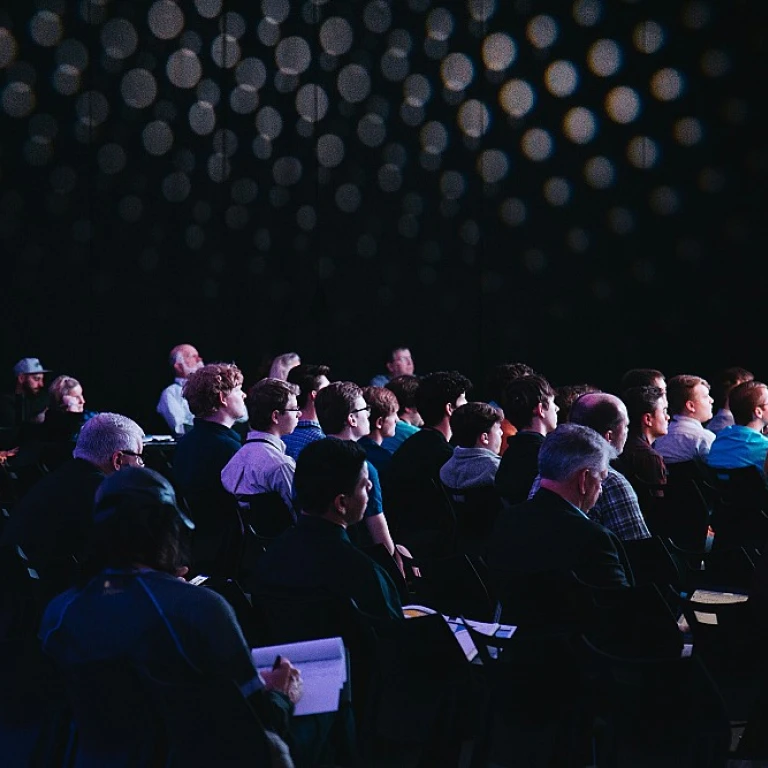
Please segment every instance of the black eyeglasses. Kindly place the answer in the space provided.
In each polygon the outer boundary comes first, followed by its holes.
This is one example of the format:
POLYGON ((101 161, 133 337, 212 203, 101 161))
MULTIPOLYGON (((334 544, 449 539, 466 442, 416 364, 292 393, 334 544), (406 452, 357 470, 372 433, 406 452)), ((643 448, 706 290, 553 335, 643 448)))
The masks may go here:
POLYGON ((371 413, 371 406, 367 406, 365 407, 353 410, 349 413, 353 414, 356 414, 365 411, 369 414, 371 413))
POLYGON ((282 409, 283 414, 284 413, 291 412, 299 412, 302 410, 299 408, 286 408, 282 409))
POLYGON ((145 463, 142 454, 137 453, 132 451, 125 450, 121 450, 120 453, 126 455, 132 456, 136 459, 138 466, 144 467, 145 463))

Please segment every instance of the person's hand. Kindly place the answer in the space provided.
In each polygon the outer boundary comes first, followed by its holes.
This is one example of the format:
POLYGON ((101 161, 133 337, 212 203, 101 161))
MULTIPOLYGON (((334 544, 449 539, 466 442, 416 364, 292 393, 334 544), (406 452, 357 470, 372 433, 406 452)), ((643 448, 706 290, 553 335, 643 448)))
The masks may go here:
POLYGON ((303 685, 300 670, 292 665, 287 659, 282 658, 277 668, 270 671, 262 672, 262 676, 265 682, 265 687, 269 690, 274 690, 286 695, 293 704, 297 703, 301 697, 303 689, 303 685))
POLYGON ((15 456, 19 452, 19 447, 15 447, 15 448, 7 450, 0 451, 0 464, 4 464, 8 458, 15 456))

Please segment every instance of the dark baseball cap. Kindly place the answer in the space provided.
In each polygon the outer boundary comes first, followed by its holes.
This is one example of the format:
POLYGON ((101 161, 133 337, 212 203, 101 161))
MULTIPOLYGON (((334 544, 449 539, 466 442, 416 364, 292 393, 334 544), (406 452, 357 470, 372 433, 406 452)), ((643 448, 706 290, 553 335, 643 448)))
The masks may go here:
POLYGON ((29 374, 46 373, 50 372, 50 369, 45 369, 38 358, 29 357, 23 358, 13 367, 14 375, 29 374))

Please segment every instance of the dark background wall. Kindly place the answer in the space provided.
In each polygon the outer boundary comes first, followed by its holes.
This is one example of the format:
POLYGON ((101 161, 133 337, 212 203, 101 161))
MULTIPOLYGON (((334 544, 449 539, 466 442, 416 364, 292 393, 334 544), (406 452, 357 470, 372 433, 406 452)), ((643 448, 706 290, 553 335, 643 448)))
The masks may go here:
POLYGON ((261 0, 127 0, 13 0, 0 11, 0 286, 1 368, 28 354, 81 379, 91 406, 145 418, 170 375, 165 356, 175 342, 194 342, 206 360, 236 360, 252 382, 269 356, 296 349, 305 361, 329 362, 336 376, 364 381, 381 369, 382 348, 401 339, 411 347, 420 371, 457 367, 480 383, 491 364, 524 359, 559 385, 585 380, 611 389, 625 368, 637 365, 712 376, 721 365, 744 365, 765 379, 763 324, 766 147, 760 109, 765 90, 765 12, 761 4, 742 2, 513 2, 509 0, 373 0, 369 2, 261 0))

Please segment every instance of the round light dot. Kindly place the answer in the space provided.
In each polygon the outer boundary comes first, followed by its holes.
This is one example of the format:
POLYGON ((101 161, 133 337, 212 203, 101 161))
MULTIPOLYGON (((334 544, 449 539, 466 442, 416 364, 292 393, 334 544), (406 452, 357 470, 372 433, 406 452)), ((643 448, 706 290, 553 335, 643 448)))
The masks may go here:
POLYGON ((589 238, 587 233, 581 228, 573 228, 567 233, 566 242, 570 249, 578 253, 585 253, 589 246, 589 238))
POLYGON ((236 181, 232 184, 231 191, 231 196, 233 201, 242 205, 248 205, 255 201, 258 193, 258 187, 255 181, 249 178, 243 178, 236 181))
POLYGON ((55 169, 51 172, 50 180, 51 188, 57 193, 64 195, 71 193, 75 189, 77 182, 77 174, 70 166, 62 166, 55 169))
POLYGON ((173 53, 169 56, 166 68, 166 74, 171 83, 180 88, 193 88, 198 84, 202 75, 202 67, 198 56, 190 49, 184 48, 173 53))
POLYGON ((703 137, 703 128, 701 122, 696 118, 682 118, 675 123, 673 133, 676 141, 683 146, 692 146, 700 142, 703 137))
POLYGON ((480 175, 486 183, 497 183, 507 176, 509 169, 509 164, 508 159, 505 153, 499 150, 491 149, 482 152, 479 156, 477 162, 477 168, 480 175))
POLYGON ((571 186, 567 180, 558 177, 548 179, 545 183, 543 190, 544 196, 548 203, 555 207, 561 207, 565 205, 570 201, 571 195, 571 186))
POLYGON ((689 2, 683 7, 682 16, 683 22, 689 29, 702 29, 711 22, 712 7, 707 3, 697 1, 689 2))
POLYGON ((191 183, 189 178, 184 172, 173 172, 164 178, 162 184, 162 192, 164 197, 170 202, 183 202, 189 195, 191 191, 191 183))
POLYGON ((456 171, 447 171, 442 174, 440 181, 440 189, 442 196, 448 200, 458 200, 464 194, 466 187, 464 175, 456 171))
POLYGON ((408 77, 403 84, 403 89, 405 101, 409 106, 419 107, 423 107, 431 97, 431 86, 427 78, 419 74, 415 74, 408 77))
POLYGON ((444 86, 448 91, 462 91, 466 89, 472 81, 474 76, 474 68, 472 62, 469 57, 462 53, 451 53, 442 62, 440 71, 444 86))
POLYGON ((39 45, 45 47, 51 47, 57 45, 60 40, 63 33, 62 21, 58 15, 47 10, 41 10, 34 15, 30 22, 30 34, 33 40, 39 45))
POLYGON ((521 142, 521 147, 523 152, 530 160, 538 162, 543 161, 550 157, 553 149, 553 144, 551 136, 547 131, 538 128, 534 128, 526 131, 523 135, 521 142))
POLYGON ((640 100, 638 94, 634 89, 624 86, 620 86, 611 90, 606 97, 605 102, 606 111, 611 119, 620 124, 627 124, 632 122, 638 117, 640 110, 640 100))
POLYGON ((340 71, 337 80, 337 86, 340 94, 347 102, 354 103, 358 103, 364 100, 369 94, 371 85, 369 73, 364 67, 356 64, 349 64, 340 71))
POLYGON ((247 26, 245 20, 241 14, 230 10, 229 12, 225 13, 221 21, 221 27, 225 33, 237 39, 241 38, 245 34, 247 26))
POLYGON ((214 40, 211 47, 211 57, 216 65, 222 68, 229 69, 237 65, 241 56, 240 46, 236 38, 229 34, 220 34, 214 40))
POLYGON ((296 96, 296 109, 298 114, 305 120, 311 123, 317 122, 323 119, 327 113, 329 106, 329 100, 327 95, 321 86, 314 84, 306 84, 299 89, 296 96))
POLYGON ((325 167, 330 168, 337 167, 342 161, 344 157, 344 144, 342 140, 339 136, 332 134, 327 134, 319 138, 317 142, 316 153, 320 164, 325 167))
POLYGON ((717 193, 722 191, 725 185, 726 181, 724 174, 711 168, 704 168, 699 175, 698 184, 701 190, 707 193, 717 193))
POLYGON ((362 143, 369 147, 378 147, 386 140, 386 129, 383 118, 378 114, 372 113, 368 113, 358 122, 357 133, 358 137, 362 143))
POLYGON ((558 34, 558 25, 552 17, 545 15, 539 15, 530 20, 526 28, 526 35, 530 43, 535 47, 540 49, 547 48, 553 45, 557 38, 558 34))
POLYGON ((194 0, 195 7, 200 15, 205 18, 212 19, 220 15, 222 10, 222 0, 194 0))
POLYGON ((380 187, 383 191, 393 193, 400 190, 402 183, 402 174, 400 169, 395 163, 387 163, 380 168, 378 174, 378 182, 380 187))
POLYGON ((650 89, 652 94, 661 101, 666 102, 672 101, 677 99, 681 96, 684 85, 683 77, 678 70, 671 68, 664 68, 655 73, 651 79, 650 89))
POLYGON ((585 27, 593 27, 598 23, 602 15, 602 6, 600 0, 578 0, 574 3, 573 10, 573 16, 578 25, 585 27))
POLYGON ((568 139, 577 144, 585 144, 589 142, 594 138, 596 131, 596 121, 594 115, 588 109, 581 107, 577 107, 568 111, 563 121, 563 133, 568 139))
POLYGON ((338 208, 345 213, 353 213, 358 210, 362 202, 362 195, 360 190, 357 185, 351 183, 347 183, 340 186, 336 192, 335 197, 335 201, 338 208))
POLYGON ((52 81, 54 88, 62 95, 71 96, 79 91, 81 84, 80 71, 73 66, 68 64, 62 64, 57 67, 53 74, 52 81))
POLYGON ((642 53, 647 54, 655 53, 664 45, 664 32, 662 28, 658 23, 651 21, 647 21, 636 26, 633 32, 633 43, 636 49, 642 53))
POLYGON ((381 34, 385 33, 390 27, 392 19, 389 4, 383 0, 374 0, 371 2, 367 3, 363 11, 363 21, 367 29, 371 32, 381 34))
POLYGON ((499 96, 499 101, 504 111, 512 117, 517 118, 523 117, 533 108, 535 101, 535 95, 533 89, 526 81, 515 79, 509 81, 500 89, 499 96))
POLYGON ((87 48, 79 41, 73 39, 64 40, 56 49, 55 58, 57 64, 62 65, 70 65, 81 72, 88 66, 89 57, 87 48))
POLYGON ((430 154, 441 154, 446 150, 448 143, 448 134, 447 130, 442 123, 435 121, 431 121, 423 126, 420 132, 420 138, 423 151, 430 154))
POLYGON ((418 236, 419 232, 419 224, 417 219, 413 215, 407 214, 400 217, 397 227, 398 232, 401 236, 412 239, 418 236))
POLYGON ((266 160, 270 158, 272 154, 272 142, 265 136, 259 136, 252 142, 252 151, 257 158, 261 160, 266 160))
POLYGON ((236 153, 238 145, 238 140, 236 135, 231 129, 218 129, 214 135, 212 144, 215 152, 229 158, 236 153))
POLYGON ((115 18, 107 22, 101 29, 101 42, 106 54, 113 59, 122 60, 132 55, 138 46, 138 35, 133 25, 127 20, 120 18, 115 18))
POLYGON ((196 93, 198 100, 207 102, 216 107, 220 99, 221 91, 218 83, 211 79, 208 78, 201 80, 197 88, 196 93))
POLYGON ((280 41, 280 29, 278 25, 265 17, 259 24, 257 28, 257 35, 259 40, 264 46, 273 47, 280 41))
POLYGON ((710 77, 721 77, 728 73, 731 68, 731 62, 727 53, 720 50, 710 50, 705 52, 701 59, 701 67, 704 74, 710 77))
POLYGON ((620 47, 615 41, 607 39, 601 39, 592 44, 587 53, 587 63, 590 70, 596 75, 602 77, 609 77, 615 74, 620 68, 622 64, 622 52, 620 47))
POLYGON ((611 161, 607 157, 599 156, 589 159, 585 165, 584 172, 585 179, 590 186, 596 189, 606 189, 613 185, 615 180, 615 170, 611 161))
POLYGON ((299 227, 305 231, 311 231, 316 227, 317 221, 317 214, 314 208, 308 204, 298 209, 296 216, 296 221, 299 227))
POLYGON ((353 43, 353 31, 351 26, 348 21, 340 17, 332 17, 323 23, 319 32, 319 40, 321 45, 326 52, 335 56, 341 56, 349 51, 353 43))
POLYGON ((239 85, 230 93, 230 104, 232 111, 238 114, 251 114, 257 109, 259 102, 259 95, 257 90, 251 85, 246 84, 239 85))
POLYGON ((465 102, 460 108, 457 117, 458 124, 462 131, 468 136, 474 138, 478 138, 486 133, 490 124, 490 113, 485 104, 480 101, 472 99, 465 102))
POLYGON ((32 166, 41 167, 45 165, 51 161, 53 157, 53 146, 50 140, 41 136, 34 136, 26 141, 23 146, 23 155, 27 163, 32 166))
POLYGON ((680 206, 680 199, 678 193, 670 187, 666 186, 662 186, 652 191, 649 201, 652 210, 659 215, 664 216, 670 216, 677 212, 680 206))
POLYGON ((239 230, 244 228, 248 223, 250 216, 248 209, 244 206, 236 205, 232 205, 227 210, 225 214, 225 222, 230 229, 239 230))
POLYGON ((157 94, 157 86, 154 78, 150 72, 145 69, 138 68, 129 71, 123 78, 121 84, 121 93, 126 104, 131 107, 139 109, 148 107, 155 99, 157 94))
POLYGON ((555 96, 562 97, 571 95, 575 90, 578 84, 578 76, 575 67, 571 62, 561 60, 554 62, 547 67, 544 78, 545 84, 550 93, 555 96))
POLYGON ((519 226, 525 222, 527 215, 527 209, 525 204, 520 198, 508 198, 501 203, 500 210, 500 217, 508 226, 519 226))
POLYGON ((215 183, 222 183, 229 178, 231 171, 231 164, 227 157, 219 153, 214 153, 209 157, 207 164, 207 171, 210 179, 215 183))
POLYGON ((467 4, 470 15, 473 21, 483 23, 489 21, 496 12, 496 0, 469 0, 467 4))
POLYGON ((135 223, 139 221, 143 213, 143 204, 140 198, 135 195, 129 195, 122 198, 118 205, 118 214, 122 220, 128 223, 135 223))
POLYGON ((142 141, 147 152, 153 155, 158 156, 165 154, 170 150, 173 144, 173 134, 169 125, 162 121, 157 120, 149 123, 144 129, 142 133, 142 141))
POLYGON ((517 54, 516 45, 510 36, 504 33, 494 33, 487 36, 484 40, 482 46, 482 57, 485 67, 490 70, 496 72, 500 72, 508 68, 514 61, 517 54))
POLYGON ((390 48, 383 56, 381 62, 381 69, 382 73, 387 80, 394 82, 399 82, 405 79, 409 72, 409 60, 406 52, 399 48, 390 48))
POLYGON ((277 159, 272 167, 273 178, 276 184, 286 187, 295 185, 300 181, 302 174, 302 164, 296 157, 283 157, 277 159))
POLYGON ((439 41, 445 41, 449 39, 454 29, 454 20, 452 15, 446 8, 436 8, 430 12, 426 20, 426 30, 429 37, 439 41))
POLYGON ((261 60, 254 58, 245 58, 237 66, 235 72, 235 76, 238 83, 242 85, 248 85, 257 90, 261 88, 266 82, 266 68, 261 60))
POLYGON ((17 55, 18 47, 15 39, 11 32, 6 27, 0 27, 0 68, 4 68, 14 61, 17 55))
POLYGON ((171 0, 156 0, 149 9, 148 16, 148 20, 149 28, 156 37, 163 40, 169 40, 178 36, 184 28, 184 14, 177 4, 171 0))
POLYGON ((261 5, 261 10, 265 17, 275 24, 280 24, 288 18, 290 11, 290 5, 289 0, 262 0, 261 5))
POLYGON ((97 153, 97 162, 101 171, 108 175, 113 175, 121 172, 125 167, 127 163, 127 157, 124 149, 120 145, 113 143, 109 143, 100 147, 97 153))
POLYGON ((285 74, 292 75, 297 75, 303 73, 309 66, 311 59, 311 52, 308 43, 301 37, 293 36, 282 39, 275 50, 275 60, 279 70, 285 74))
POLYGON ((257 115, 255 123, 256 127, 260 134, 272 141, 280 135, 283 127, 283 120, 278 110, 270 106, 260 109, 257 115))
POLYGON ((656 164, 658 157, 658 149, 656 144, 651 138, 644 136, 639 136, 632 139, 629 143, 627 149, 627 157, 630 163, 634 166, 641 169, 648 169, 652 167, 656 164))
POLYGON ((75 105, 76 112, 81 122, 86 126, 95 127, 101 124, 106 120, 109 113, 109 103, 106 97, 102 93, 95 91, 91 91, 81 94, 78 98, 75 105))
POLYGON ((216 116, 212 105, 208 102, 202 101, 198 101, 190 107, 189 114, 189 123, 193 131, 199 135, 204 135, 209 134, 214 130, 216 122, 216 116))

